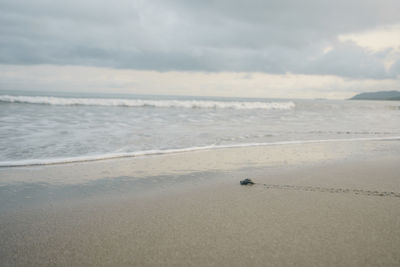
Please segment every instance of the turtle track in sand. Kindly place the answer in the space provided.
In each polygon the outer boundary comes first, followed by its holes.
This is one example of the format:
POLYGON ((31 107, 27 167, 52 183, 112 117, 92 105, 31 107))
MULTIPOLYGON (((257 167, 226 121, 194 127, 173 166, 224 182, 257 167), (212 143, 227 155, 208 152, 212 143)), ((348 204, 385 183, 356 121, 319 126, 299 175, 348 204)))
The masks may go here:
POLYGON ((291 190, 304 191, 318 192, 331 193, 343 193, 359 195, 370 196, 389 197, 393 197, 400 198, 400 193, 396 192, 369 190, 356 189, 340 188, 319 187, 315 186, 311 186, 289 185, 266 184, 265 184, 260 184, 262 185, 267 189, 291 190))

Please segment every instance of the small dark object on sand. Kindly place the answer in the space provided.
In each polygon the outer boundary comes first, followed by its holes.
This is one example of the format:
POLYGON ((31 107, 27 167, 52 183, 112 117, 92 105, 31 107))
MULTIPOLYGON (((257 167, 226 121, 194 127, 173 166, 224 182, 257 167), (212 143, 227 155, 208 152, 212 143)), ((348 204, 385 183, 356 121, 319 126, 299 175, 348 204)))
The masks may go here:
POLYGON ((250 179, 247 178, 241 181, 240 182, 241 185, 252 185, 255 183, 250 179))

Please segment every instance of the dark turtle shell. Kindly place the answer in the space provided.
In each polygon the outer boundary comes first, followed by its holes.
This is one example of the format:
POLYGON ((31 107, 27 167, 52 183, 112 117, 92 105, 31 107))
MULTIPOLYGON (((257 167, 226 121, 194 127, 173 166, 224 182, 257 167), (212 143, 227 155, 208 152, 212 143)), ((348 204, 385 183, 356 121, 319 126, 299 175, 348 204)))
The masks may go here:
POLYGON ((241 181, 240 182, 241 185, 251 185, 255 183, 250 179, 247 178, 241 181))

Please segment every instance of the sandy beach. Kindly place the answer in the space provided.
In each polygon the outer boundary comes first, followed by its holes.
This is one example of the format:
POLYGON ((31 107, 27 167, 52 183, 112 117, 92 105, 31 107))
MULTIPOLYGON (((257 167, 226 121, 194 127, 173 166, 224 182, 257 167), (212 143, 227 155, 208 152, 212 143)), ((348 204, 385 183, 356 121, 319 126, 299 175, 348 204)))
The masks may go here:
POLYGON ((3 266, 400 266, 400 142, 396 140, 381 141, 346 141, 236 148, 201 151, 147 157, 58 165, 0 169, 0 258, 3 266), (240 186, 238 181, 249 177, 257 183, 251 186, 240 186))

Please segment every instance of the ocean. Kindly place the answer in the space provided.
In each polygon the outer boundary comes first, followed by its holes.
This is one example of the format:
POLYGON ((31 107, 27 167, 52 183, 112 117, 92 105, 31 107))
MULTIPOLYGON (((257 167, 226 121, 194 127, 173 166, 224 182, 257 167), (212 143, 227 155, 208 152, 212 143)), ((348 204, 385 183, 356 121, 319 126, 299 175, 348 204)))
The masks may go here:
POLYGON ((387 139, 400 138, 400 102, 396 101, 307 100, 291 99, 263 99, 241 98, 201 97, 104 94, 44 93, 0 91, 0 167, 51 164, 159 154, 165 154, 186 151, 243 146, 261 146, 288 143, 300 143, 342 140, 387 139))

